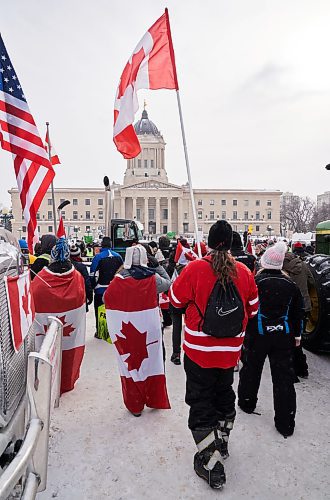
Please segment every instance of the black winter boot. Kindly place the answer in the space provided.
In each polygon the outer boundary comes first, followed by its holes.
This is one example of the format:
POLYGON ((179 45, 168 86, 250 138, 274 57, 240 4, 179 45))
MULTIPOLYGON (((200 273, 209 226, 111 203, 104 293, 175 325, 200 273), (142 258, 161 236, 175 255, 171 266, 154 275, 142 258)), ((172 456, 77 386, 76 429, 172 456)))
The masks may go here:
POLYGON ((211 488, 218 489, 222 489, 226 481, 226 478, 223 465, 221 462, 221 455, 220 451, 221 449, 222 435, 218 428, 207 428, 203 429, 192 430, 192 433, 197 446, 198 450, 194 457, 194 469, 197 475, 207 481, 211 488))
POLYGON ((220 452, 223 459, 227 459, 229 457, 228 446, 229 437, 230 433, 233 428, 236 412, 234 412, 234 413, 223 418, 219 418, 219 425, 220 431, 222 435, 222 440, 220 446, 220 452))

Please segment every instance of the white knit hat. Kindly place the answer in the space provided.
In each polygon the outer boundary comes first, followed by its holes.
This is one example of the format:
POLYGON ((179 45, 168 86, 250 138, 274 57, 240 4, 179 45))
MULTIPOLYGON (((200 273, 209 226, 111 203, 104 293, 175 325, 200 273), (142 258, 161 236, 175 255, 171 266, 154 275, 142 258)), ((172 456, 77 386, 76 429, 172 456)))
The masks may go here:
POLYGON ((125 259, 124 264, 124 269, 129 269, 134 265, 139 265, 145 267, 147 267, 147 254, 146 250, 142 245, 138 244, 138 245, 133 246, 126 249, 125 259))
POLYGON ((268 248, 262 256, 260 261, 262 268, 267 269, 278 269, 278 270, 282 269, 284 258, 287 251, 287 246, 282 240, 274 245, 268 248))

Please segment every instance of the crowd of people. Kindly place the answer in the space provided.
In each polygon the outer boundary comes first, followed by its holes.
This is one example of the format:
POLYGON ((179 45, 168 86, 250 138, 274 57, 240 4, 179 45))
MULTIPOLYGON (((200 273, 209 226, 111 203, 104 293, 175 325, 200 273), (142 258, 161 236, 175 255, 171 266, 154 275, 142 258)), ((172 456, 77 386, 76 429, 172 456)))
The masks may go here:
MULTIPOLYGON (((238 405, 246 414, 255 412, 264 362, 269 358, 273 386, 274 420, 276 430, 286 438, 294 434, 296 407, 295 383, 302 377, 308 378, 308 366, 300 342, 311 308, 308 288, 312 281, 312 276, 304 260, 307 252, 313 253, 298 242, 290 248, 286 241, 257 241, 253 249, 248 238, 244 240, 225 220, 216 222, 210 229, 207 242, 190 245, 185 238, 179 238, 174 244, 165 236, 160 237, 158 242, 136 243, 127 249, 124 259, 111 248, 110 238, 103 237, 100 252, 93 258, 88 272, 81 255, 81 248, 76 244, 69 246, 65 239, 57 239, 52 235, 43 236, 37 250, 37 256, 30 265, 32 289, 42 325, 42 313, 55 313, 62 321, 70 340, 64 349, 73 351, 64 358, 62 392, 73 389, 83 357, 85 328, 82 324, 81 303, 85 312, 94 300, 95 322, 95 338, 101 338, 99 330, 99 309, 105 307, 109 333, 116 352, 121 380, 124 404, 133 416, 140 417, 145 407, 164 409, 170 408, 166 387, 164 329, 172 326, 172 350, 170 360, 174 365, 181 365, 183 348, 183 364, 186 376, 185 402, 190 407, 188 425, 198 449, 194 457, 194 471, 213 488, 222 488, 226 480, 223 462, 229 455, 228 443, 236 415, 235 403, 236 397, 233 387, 234 373, 239 365, 238 405), (47 293, 54 296, 47 307, 42 304, 47 293), (60 292, 61 310, 52 309, 60 292), (77 288, 76 298, 66 290, 73 286, 77 288)), ((40 331, 40 340, 45 333, 45 329, 40 331)))

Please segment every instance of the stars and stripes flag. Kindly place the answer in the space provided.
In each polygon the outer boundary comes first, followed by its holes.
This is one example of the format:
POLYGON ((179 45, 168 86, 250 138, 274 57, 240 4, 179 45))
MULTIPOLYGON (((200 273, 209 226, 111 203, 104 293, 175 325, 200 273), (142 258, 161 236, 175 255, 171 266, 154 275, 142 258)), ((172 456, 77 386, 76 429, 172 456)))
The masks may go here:
POLYGON ((50 157, 51 163, 53 166, 61 163, 57 154, 55 151, 55 150, 50 141, 48 130, 47 129, 45 140, 45 147, 48 154, 49 150, 50 150, 50 157))
POLYGON ((165 8, 165 13, 158 19, 142 38, 134 50, 123 71, 117 91, 114 109, 114 142, 119 152, 127 159, 136 157, 141 152, 141 147, 133 126, 134 117, 139 107, 137 96, 137 91, 141 89, 149 89, 154 90, 163 88, 168 89, 178 90, 178 85, 174 53, 171 36, 168 12, 165 8))
POLYGON ((27 227, 29 249, 32 253, 34 244, 39 240, 36 215, 42 201, 53 179, 55 174, 33 118, 30 112, 25 96, 0 34, 0 143, 2 148, 12 153, 14 162, 14 166, 24 217, 27 227))

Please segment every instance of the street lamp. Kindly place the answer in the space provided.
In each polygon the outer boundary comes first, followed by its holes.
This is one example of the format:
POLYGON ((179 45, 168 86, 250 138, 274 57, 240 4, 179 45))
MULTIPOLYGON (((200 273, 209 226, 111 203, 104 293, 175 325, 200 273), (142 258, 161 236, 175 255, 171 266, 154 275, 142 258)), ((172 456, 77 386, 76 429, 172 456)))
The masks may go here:
POLYGON ((105 236, 109 236, 111 239, 111 225, 112 213, 111 206, 112 202, 111 197, 111 189, 110 182, 108 176, 104 176, 103 181, 103 182, 105 189, 105 236))
POLYGON ((330 170, 330 164, 327 164, 325 167, 326 170, 330 170))
POLYGON ((267 226, 267 230, 269 233, 269 238, 271 238, 271 234, 272 230, 273 229, 271 225, 269 225, 267 226))

